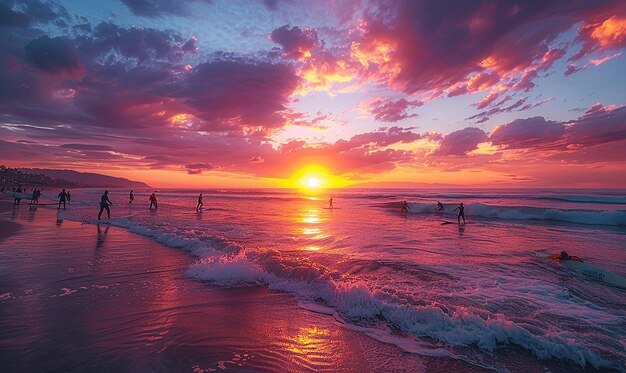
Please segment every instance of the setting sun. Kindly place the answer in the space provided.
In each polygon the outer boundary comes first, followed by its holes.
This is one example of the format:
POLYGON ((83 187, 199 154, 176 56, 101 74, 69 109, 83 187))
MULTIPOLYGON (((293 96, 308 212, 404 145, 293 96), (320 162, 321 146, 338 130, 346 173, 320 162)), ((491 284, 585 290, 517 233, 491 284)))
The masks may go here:
POLYGON ((310 177, 304 181, 307 187, 312 188, 317 188, 320 186, 320 182, 318 178, 314 177, 310 177))

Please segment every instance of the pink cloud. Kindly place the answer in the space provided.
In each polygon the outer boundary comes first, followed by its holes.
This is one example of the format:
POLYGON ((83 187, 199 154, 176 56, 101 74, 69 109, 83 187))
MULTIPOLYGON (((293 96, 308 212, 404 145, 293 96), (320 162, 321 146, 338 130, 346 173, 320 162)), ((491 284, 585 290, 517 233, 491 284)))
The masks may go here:
POLYGON ((528 91, 535 87, 535 83, 533 81, 537 76, 537 71, 535 70, 528 70, 523 73, 521 80, 518 83, 512 87, 515 90, 522 90, 527 92, 528 91))
POLYGON ((432 154, 436 156, 464 156, 469 152, 476 149, 478 144, 488 140, 488 136, 483 130, 473 127, 468 127, 461 130, 455 131, 445 136, 441 142, 439 148, 432 154))
POLYGON ((490 139, 493 144, 503 146, 510 149, 518 149, 553 144, 562 138, 565 132, 565 126, 558 122, 548 121, 541 117, 536 117, 525 119, 518 119, 497 127, 491 132, 490 139))
POLYGON ((467 88, 469 92, 477 92, 482 91, 491 87, 502 79, 499 75, 492 72, 483 72, 476 75, 468 80, 467 88))
POLYGON ((609 2, 608 4, 594 13, 586 19, 584 24, 579 28, 578 32, 577 41, 581 43, 582 47, 572 58, 572 60, 579 60, 595 52, 607 51, 622 48, 626 46, 626 5, 622 2, 609 2))
POLYGON ((546 52, 543 57, 541 62, 537 68, 538 71, 546 70, 550 68, 556 61, 563 57, 566 53, 565 49, 555 48, 556 49, 551 49, 546 52))
POLYGON ((376 120, 384 122, 395 122, 417 116, 417 114, 408 114, 407 112, 410 108, 422 106, 424 102, 418 101, 409 101, 403 98, 396 101, 386 99, 381 97, 377 97, 364 103, 365 108, 369 113, 373 114, 376 120))
POLYGON ((496 100, 501 94, 501 92, 497 91, 492 91, 479 102, 475 105, 478 109, 482 109, 488 106, 496 100))

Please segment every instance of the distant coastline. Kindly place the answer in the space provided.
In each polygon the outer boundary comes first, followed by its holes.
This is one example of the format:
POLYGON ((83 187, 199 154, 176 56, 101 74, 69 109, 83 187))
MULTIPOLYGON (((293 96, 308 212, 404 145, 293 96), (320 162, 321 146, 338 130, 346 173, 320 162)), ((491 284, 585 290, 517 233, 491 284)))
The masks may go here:
POLYGON ((144 182, 130 180, 123 178, 110 176, 94 173, 87 173, 70 170, 42 169, 18 168, 13 168, 0 165, 0 185, 6 189, 20 185, 28 187, 50 187, 73 188, 133 188, 137 189, 144 188, 152 188, 144 182))

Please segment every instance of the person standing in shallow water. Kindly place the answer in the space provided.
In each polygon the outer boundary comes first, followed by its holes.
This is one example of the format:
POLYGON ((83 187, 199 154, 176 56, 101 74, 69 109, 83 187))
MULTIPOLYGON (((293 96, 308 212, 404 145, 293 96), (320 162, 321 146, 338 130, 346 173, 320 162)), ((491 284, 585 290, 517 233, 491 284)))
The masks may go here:
POLYGON ((457 217, 458 221, 459 225, 462 217, 463 220, 464 225, 465 224, 464 211, 464 204, 462 203, 461 202, 457 208, 452 211, 454 211, 458 210, 459 212, 457 217))
POLYGON ((132 203, 134 199, 134 195, 133 190, 131 190, 129 196, 129 206, 132 203))
POLYGON ((112 203, 109 199, 108 195, 108 191, 105 191, 101 198, 100 205, 100 210, 98 216, 98 220, 100 220, 103 210, 107 209, 106 210, 108 219, 110 219, 110 210, 109 205, 112 205, 112 203))
POLYGON ((201 192, 198 198, 198 203, 196 209, 196 211, 201 211, 202 206, 203 208, 203 203, 202 201, 203 197, 201 192))
POLYGON ((407 201, 403 201, 401 208, 401 212, 403 213, 407 213, 408 211, 408 205, 407 201))
POLYGON ((59 209, 61 208, 61 204, 63 204, 63 207, 64 211, 66 207, 67 195, 65 189, 62 189, 58 196, 59 200, 58 210, 59 209))
MULTIPOLYGON (((20 205, 21 199, 22 198, 16 197, 14 203, 14 204, 19 205, 20 205)), ((15 191, 18 193, 22 193, 23 190, 22 189, 21 184, 15 191)))
POLYGON ((331 195, 331 198, 329 200, 329 208, 331 208, 332 210, 333 206, 333 198, 331 195))
POLYGON ((156 211, 157 208, 158 210, 157 199, 155 193, 153 192, 149 198, 150 204, 150 209, 151 211, 153 204, 156 211))

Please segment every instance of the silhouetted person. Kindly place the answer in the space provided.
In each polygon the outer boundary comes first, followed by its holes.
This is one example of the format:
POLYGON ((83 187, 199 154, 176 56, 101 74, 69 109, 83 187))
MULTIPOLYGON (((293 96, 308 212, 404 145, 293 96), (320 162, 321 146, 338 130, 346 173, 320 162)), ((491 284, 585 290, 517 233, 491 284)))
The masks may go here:
POLYGON ((132 190, 131 189, 129 196, 129 204, 131 204, 133 202, 134 198, 134 194, 132 190))
POLYGON ((98 220, 100 220, 102 212, 106 209, 108 218, 110 219, 110 210, 109 205, 112 205, 112 203, 109 199, 108 195, 108 191, 105 191, 101 198, 100 205, 100 210, 98 216, 98 220))
POLYGON ((63 204, 64 211, 66 207, 67 195, 65 189, 64 189, 58 194, 59 202, 58 209, 62 208, 61 207, 61 204, 63 204))
POLYGON ((408 205, 407 201, 403 201, 401 208, 401 212, 406 213, 408 212, 408 205))
POLYGON ((333 198, 331 195, 331 198, 329 200, 329 208, 331 208, 332 210, 333 206, 333 198))
POLYGON ((198 198, 198 203, 196 209, 196 211, 200 211, 200 210, 203 206, 203 201, 202 203, 203 196, 202 198, 202 194, 201 192, 198 198))
MULTIPOLYGON (((15 205, 19 205, 21 201, 21 198, 18 197, 16 193, 14 203, 15 205)), ((21 186, 17 186, 19 187, 14 191, 17 193, 22 193, 22 189, 21 186)))
POLYGON ((157 208, 158 210, 157 199, 155 193, 153 192, 149 198, 150 204, 150 209, 151 211, 153 204, 156 211, 157 208))
POLYGON ((583 262, 579 257, 575 256, 571 256, 565 251, 561 251, 561 253, 559 254, 553 254, 548 257, 552 259, 565 260, 570 260, 574 261, 583 262))
POLYGON ((439 200, 437 203, 438 208, 437 211, 441 211, 444 210, 444 206, 439 200))
POLYGON ((71 201, 71 195, 69 189, 66 194, 67 194, 67 202, 70 203, 71 201))
POLYGON ((460 223, 461 218, 463 219, 463 223, 465 224, 464 211, 464 207, 463 203, 460 203, 458 207, 453 210, 454 211, 458 210, 459 212, 457 217, 458 221, 459 225, 460 223))

